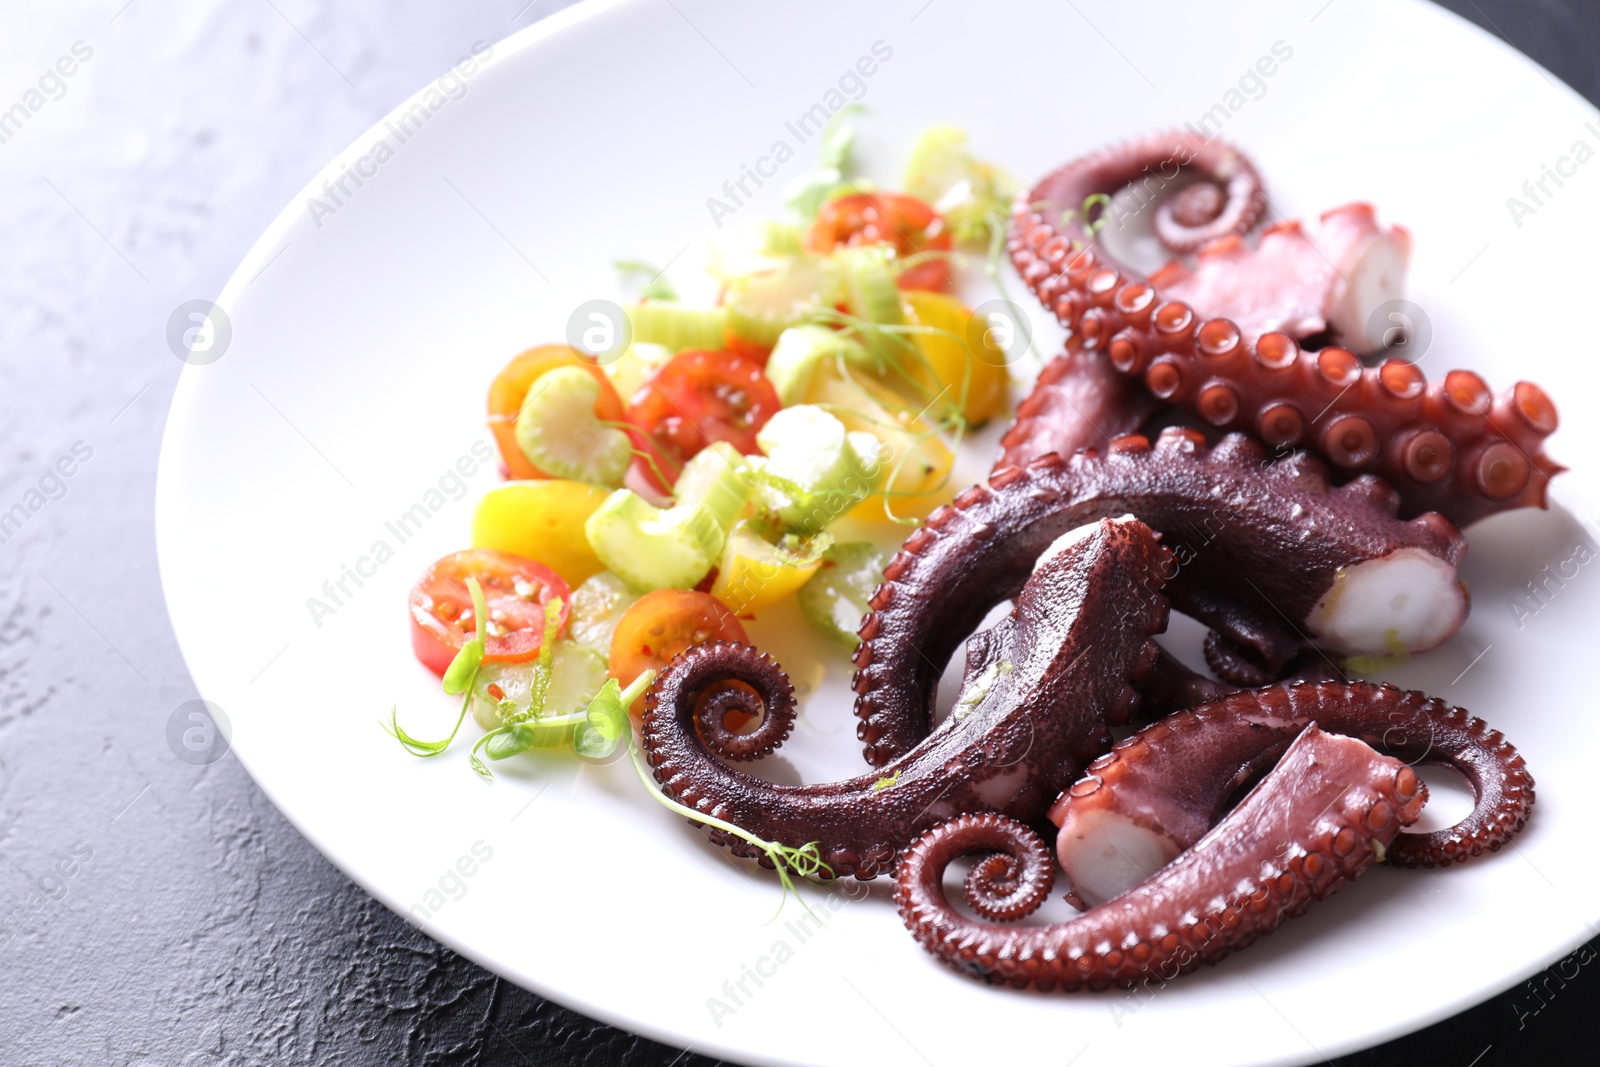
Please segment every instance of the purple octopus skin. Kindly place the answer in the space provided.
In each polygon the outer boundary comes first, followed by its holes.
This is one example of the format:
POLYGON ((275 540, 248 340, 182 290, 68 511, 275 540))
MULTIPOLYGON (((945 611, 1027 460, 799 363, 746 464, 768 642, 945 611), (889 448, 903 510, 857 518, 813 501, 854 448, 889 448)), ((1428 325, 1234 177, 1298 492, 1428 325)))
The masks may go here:
POLYGON ((1302 454, 1271 464, 1259 444, 1237 435, 1208 450, 1193 431, 1165 430, 1154 446, 1142 437, 1120 438, 1105 449, 1062 458, 1054 453, 990 475, 989 484, 970 487, 913 533, 888 566, 860 629, 854 683, 858 729, 868 763, 881 767, 904 755, 928 736, 938 677, 944 664, 994 605, 1017 591, 1046 546, 1066 532, 1096 519, 1130 514, 1160 531, 1176 562, 1165 591, 1178 608, 1253 650, 1269 667, 1282 668, 1310 640, 1334 655, 1392 653, 1396 643, 1414 652, 1429 648, 1453 634, 1466 615, 1467 599, 1455 572, 1466 545, 1451 523, 1433 514, 1405 522, 1395 518, 1393 492, 1370 478, 1330 489, 1319 462, 1302 454))
POLYGON ((1068 212, 1068 217, 1061 221, 1062 232, 1081 241, 1090 238, 1083 209, 1091 197, 1110 196, 1124 189, 1134 194, 1131 203, 1114 205, 1099 212, 1104 223, 1121 227, 1123 209, 1138 215, 1153 204, 1152 229, 1166 253, 1190 253, 1215 240, 1250 232, 1265 215, 1268 207, 1261 179, 1253 163, 1236 148, 1220 140, 1174 129, 1100 149, 1059 169, 1018 200, 1019 206, 1057 218, 1068 212))
MULTIPOLYGON (((1402 233, 1383 236, 1363 204, 1337 209, 1312 228, 1350 254, 1375 265, 1308 273, 1282 264, 1323 262, 1327 251, 1301 249, 1311 231, 1286 224, 1272 228, 1255 251, 1245 248, 1236 233, 1201 254, 1195 271, 1173 266, 1145 276, 1108 252, 1104 241, 1088 235, 1082 211, 1063 220, 1057 208, 1078 209, 1084 198, 1179 159, 1185 135, 1163 135, 1092 154, 1053 173, 1017 198, 1008 250, 1019 275, 1083 348, 1104 353, 1111 365, 1168 405, 1188 412, 1220 430, 1252 432, 1273 447, 1304 447, 1321 455, 1347 476, 1373 472, 1400 490, 1404 515, 1438 511, 1462 526, 1511 507, 1545 506, 1549 480, 1564 468, 1542 452, 1544 440, 1558 428, 1558 413, 1550 397, 1533 382, 1519 382, 1496 398, 1479 375, 1458 369, 1431 383, 1414 364, 1397 358, 1366 368, 1352 349, 1330 346, 1312 351, 1287 329, 1328 325, 1349 334, 1382 304, 1388 279, 1404 261, 1410 242, 1402 233), (1255 282, 1235 279, 1253 275, 1294 278, 1267 311, 1251 303, 1268 297, 1255 282), (1253 335, 1286 307, 1326 310, 1327 315, 1286 314, 1278 329, 1253 335), (1348 284, 1349 272, 1370 273, 1384 284, 1348 284), (1295 294, 1296 284, 1353 291, 1295 294), (1286 259, 1273 251, 1294 244, 1286 259)), ((1247 217, 1230 197, 1216 221, 1247 217)), ((1204 150, 1225 158, 1238 152, 1213 140, 1204 150)), ((1141 178, 1160 197, 1164 181, 1141 178)), ((1194 166, 1207 170, 1210 157, 1197 154, 1194 166)))
POLYGON ((1280 680, 1278 675, 1258 662, 1249 650, 1215 631, 1211 631, 1206 636, 1203 646, 1203 652, 1206 663, 1212 672, 1225 682, 1241 688, 1255 688, 1272 684, 1280 680))
MULTIPOLYGON (((869 879, 894 867, 902 850, 922 831, 959 813, 988 810, 1037 821, 1055 798, 1112 739, 1106 724, 1128 720, 1139 698, 1134 684, 1147 674, 1158 652, 1150 636, 1164 629, 1169 608, 1159 590, 1171 556, 1148 527, 1138 522, 1104 520, 1085 531, 1039 568, 1023 587, 1004 637, 1007 670, 995 671, 988 685, 920 744, 879 773, 834 783, 793 786, 773 784, 730 767, 713 753, 744 759, 771 750, 766 744, 735 753, 726 742, 724 717, 744 695, 742 710, 762 715, 761 730, 780 740, 793 717, 792 688, 773 662, 747 646, 726 642, 692 647, 669 664, 648 690, 640 737, 661 790, 678 802, 780 844, 798 848, 814 841, 834 875, 869 879), (714 707, 704 707, 706 692, 729 680, 745 683, 749 690, 721 686, 714 707)), ((715 833, 712 839, 741 855, 756 855, 752 847, 715 833)))
POLYGON ((1114 439, 1143 431, 1162 405, 1137 382, 1121 374, 1099 353, 1086 351, 1069 339, 1066 351, 1052 359, 1040 372, 1031 393, 1017 407, 1014 421, 1000 441, 1001 451, 993 469, 1020 465, 1049 452, 1069 455, 1086 448, 1104 449, 1114 439))
POLYGON ((1392 846, 1403 825, 1414 822, 1425 800, 1426 788, 1412 769, 1355 739, 1325 733, 1309 726, 1255 789, 1199 842, 1142 885, 1067 922, 1029 927, 1011 924, 1032 912, 1047 895, 1055 877, 1049 849, 1022 823, 992 814, 968 814, 928 831, 908 849, 894 880, 896 901, 904 922, 922 945, 953 968, 992 983, 1049 990, 1103 989, 1171 979, 1246 946, 1364 872, 1392 846), (951 906, 941 882, 946 868, 956 857, 991 852, 974 867, 966 882, 968 902, 982 918, 970 919, 951 906))
MULTIPOLYGON (((1142 684, 1138 719, 1147 723, 1235 693, 1244 687, 1254 688, 1274 684, 1293 684, 1301 682, 1345 682, 1349 680, 1343 671, 1315 649, 1302 652, 1287 663, 1282 678, 1251 674, 1252 680, 1241 682, 1223 675, 1225 680, 1219 681, 1194 671, 1163 649, 1149 678, 1142 684)), ((1241 658, 1239 662, 1248 665, 1250 671, 1259 672, 1260 668, 1241 658)), ((1218 635, 1211 633, 1207 639, 1208 652, 1218 635)))
POLYGON ((1242 691, 1164 719, 1121 741, 1058 799, 1048 816, 1059 828, 1056 855, 1079 897, 1090 905, 1108 900, 1136 886, 1200 839, 1223 816, 1232 800, 1271 766, 1311 722, 1327 732, 1356 737, 1381 752, 1407 761, 1451 767, 1467 781, 1476 796, 1473 811, 1454 827, 1427 833, 1403 834, 1389 847, 1387 861, 1399 866, 1445 867, 1500 848, 1524 827, 1534 804, 1534 783, 1520 754, 1500 733, 1464 711, 1418 693, 1370 683, 1303 683, 1242 691))
MULTIPOLYGON (((1259 175, 1246 156, 1221 141, 1200 139, 1184 132, 1157 135, 1095 153, 1057 174, 1072 174, 1050 190, 1051 204, 1065 211, 1079 211, 1087 198, 1127 188, 1141 191, 1139 208, 1156 204, 1154 230, 1166 253, 1185 253, 1221 237, 1246 234, 1263 217, 1267 206, 1259 175), (1200 176, 1200 182, 1168 190, 1187 167, 1185 177, 1200 176)), ((1018 466, 1049 451, 1069 455, 1085 447, 1103 448, 1112 438, 1147 430, 1150 418, 1164 406, 1136 379, 1123 374, 1100 353, 1069 336, 1067 351, 1044 365, 1030 394, 1018 405, 1014 422, 1001 441, 1001 453, 995 467, 1018 466)), ((1080 215, 1065 223, 1066 231, 1082 242, 1089 238, 1080 215)))
POLYGON ((1301 341, 1317 337, 1366 357, 1383 351, 1394 322, 1381 318, 1382 329, 1374 329, 1371 315, 1385 303, 1401 300, 1411 252, 1411 235, 1402 227, 1381 225, 1371 204, 1351 203, 1324 212, 1318 219, 1279 223, 1265 228, 1253 247, 1236 234, 1213 242, 1198 251, 1192 264, 1172 261, 1146 279, 1168 297, 1232 322, 1250 344, 1266 333, 1279 332, 1301 341))

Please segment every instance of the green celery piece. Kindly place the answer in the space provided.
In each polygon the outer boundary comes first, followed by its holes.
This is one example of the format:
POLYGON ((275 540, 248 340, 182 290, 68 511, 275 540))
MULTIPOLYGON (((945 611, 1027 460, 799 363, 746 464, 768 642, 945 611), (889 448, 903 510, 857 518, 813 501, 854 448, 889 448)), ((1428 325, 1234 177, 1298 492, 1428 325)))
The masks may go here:
POLYGON ((964 246, 982 245, 990 237, 990 219, 1008 216, 1010 201, 1015 192, 1014 183, 1003 170, 974 158, 968 149, 966 131, 952 125, 942 124, 930 127, 921 134, 912 146, 903 181, 905 192, 929 203, 945 217, 957 242, 964 246))
POLYGON ((686 462, 675 484, 675 502, 680 505, 701 503, 710 510, 724 531, 730 530, 744 513, 754 491, 750 478, 751 468, 746 459, 735 447, 726 442, 713 442, 686 462))
POLYGON ((778 411, 758 433, 757 441, 768 456, 759 476, 778 485, 789 499, 777 512, 791 528, 814 534, 872 492, 882 458, 871 435, 851 435, 837 418, 816 405, 796 405, 778 411), (871 448, 872 455, 861 454, 871 448))
POLYGON ((837 249, 832 256, 839 269, 845 304, 851 313, 871 323, 888 326, 903 326, 906 321, 897 283, 896 254, 891 246, 882 243, 858 247, 837 249))
POLYGON ((812 320, 821 311, 831 308, 841 300, 842 292, 833 260, 806 255, 786 259, 780 267, 743 274, 729 281, 725 291, 723 305, 727 311, 729 331, 733 336, 757 346, 772 347, 785 329, 812 320))
POLYGON ((548 371, 533 382, 515 423, 516 440, 523 453, 534 466, 555 477, 614 487, 621 484, 632 457, 632 446, 627 433, 601 423, 594 413, 601 385, 588 370, 569 365, 548 371))
POLYGON ((802 612, 815 629, 852 651, 858 643, 857 632, 868 608, 868 600, 881 582, 883 570, 892 554, 867 542, 852 542, 835 545, 825 553, 823 567, 796 593, 802 612))
POLYGON ((590 577, 572 591, 567 629, 573 640, 604 657, 608 656, 614 630, 622 615, 642 595, 625 581, 610 571, 602 571, 590 577))
POLYGON ((692 308, 670 301, 650 301, 625 309, 632 329, 632 341, 639 343, 658 344, 674 350, 693 349, 721 349, 726 341, 727 313, 723 308, 692 308))
POLYGON ((768 256, 796 256, 802 253, 804 233, 800 226, 776 221, 767 221, 762 231, 761 251, 768 256))
POLYGON ((767 363, 766 374, 779 396, 780 402, 786 407, 802 403, 814 372, 823 362, 842 358, 846 363, 865 366, 872 362, 864 346, 840 332, 818 324, 793 326, 780 334, 767 363))
POLYGON ((703 504, 687 504, 661 510, 628 489, 614 491, 586 521, 586 534, 591 547, 602 564, 630 584, 644 591, 660 588, 694 588, 718 559, 726 534, 712 509, 703 504))

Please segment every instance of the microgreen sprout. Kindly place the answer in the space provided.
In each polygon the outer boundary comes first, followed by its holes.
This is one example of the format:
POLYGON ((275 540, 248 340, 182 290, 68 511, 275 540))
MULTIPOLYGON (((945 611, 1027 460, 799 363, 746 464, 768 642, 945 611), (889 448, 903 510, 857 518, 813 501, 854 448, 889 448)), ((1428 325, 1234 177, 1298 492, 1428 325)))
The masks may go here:
POLYGON ((443 692, 450 695, 463 695, 463 703, 456 723, 448 736, 441 741, 427 742, 414 739, 399 726, 396 709, 392 707, 390 722, 379 724, 412 754, 421 757, 432 757, 448 749, 460 728, 469 708, 485 648, 488 614, 483 592, 476 578, 469 576, 466 581, 473 607, 475 633, 473 638, 465 642, 447 668, 442 679, 443 692))
POLYGON ((1091 237, 1095 236, 1104 225, 1109 221, 1110 196, 1103 193, 1096 193, 1089 196, 1084 200, 1080 213, 1085 223, 1085 228, 1091 237), (1092 218, 1097 208, 1101 209, 1096 217, 1092 218))
MULTIPOLYGON (((504 759, 522 752, 533 746, 538 736, 535 727, 544 713, 551 681, 553 648, 561 625, 562 600, 554 599, 544 605, 544 626, 541 643, 532 671, 528 706, 525 710, 503 717, 501 725, 486 733, 473 747, 469 755, 469 761, 474 771, 486 780, 492 780, 493 775, 477 754, 482 748, 491 760, 504 759)), ((472 697, 469 686, 468 701, 472 697)))
POLYGON ((603 759, 610 756, 629 735, 631 729, 628 710, 654 680, 655 671, 644 671, 624 690, 614 678, 610 678, 591 701, 585 713, 585 722, 577 729, 573 746, 580 755, 595 759, 603 759))
MULTIPOLYGON (((627 735, 628 752, 637 776, 651 796, 668 809, 696 823, 708 826, 738 838, 760 850, 773 864, 783 890, 778 913, 791 892, 809 912, 809 906, 799 894, 791 874, 810 880, 825 875, 830 878, 834 876, 832 868, 822 860, 818 841, 813 841, 797 848, 766 840, 734 824, 680 804, 659 790, 639 748, 629 731, 627 735)), ((639 677, 653 680, 654 672, 647 671, 639 677)))

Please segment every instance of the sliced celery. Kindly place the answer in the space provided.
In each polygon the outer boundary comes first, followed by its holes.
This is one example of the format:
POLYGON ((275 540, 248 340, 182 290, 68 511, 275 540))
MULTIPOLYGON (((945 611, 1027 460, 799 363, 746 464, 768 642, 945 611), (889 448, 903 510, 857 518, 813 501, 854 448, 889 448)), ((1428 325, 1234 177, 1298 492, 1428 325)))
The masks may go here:
POLYGON ((706 575, 722 550, 726 534, 715 513, 703 503, 687 504, 661 510, 628 489, 616 490, 587 520, 586 531, 592 550, 607 567, 630 584, 644 591, 660 588, 692 588, 706 575))
POLYGON ((687 461, 675 485, 675 503, 681 505, 698 503, 708 508, 724 531, 731 529, 744 513, 754 491, 751 479, 752 469, 743 455, 728 442, 714 442, 687 461))
POLYGON ((822 568, 797 592, 799 604, 807 620, 822 633, 847 648, 854 649, 858 642, 857 633, 868 607, 868 600, 882 580, 882 572, 891 557, 890 553, 864 541, 834 545, 824 554, 822 568))
POLYGON ((872 323, 894 326, 903 325, 906 321, 896 280, 895 250, 887 244, 875 244, 853 248, 842 248, 835 251, 833 258, 840 272, 845 304, 851 313, 872 323))
MULTIPOLYGON (((550 748, 571 744, 576 726, 583 721, 583 711, 607 679, 607 662, 603 656, 573 640, 561 639, 554 642, 551 658, 551 677, 541 713, 523 725, 534 732, 531 747, 550 748)), ((475 720, 487 731, 500 727, 505 715, 526 712, 529 707, 535 666, 533 662, 518 663, 488 663, 481 666, 473 692, 471 706, 475 720), (491 690, 491 685, 499 691, 498 699, 491 690)))
POLYGON ((531 463, 545 473, 560 478, 608 486, 619 486, 632 458, 631 442, 625 432, 602 424, 594 412, 601 385, 588 370, 581 367, 570 366, 553 369, 538 377, 531 385, 514 425, 518 446, 531 463))
POLYGON ((767 363, 766 376, 778 393, 781 403, 787 406, 802 403, 813 375, 819 364, 841 358, 850 363, 869 365, 871 361, 865 348, 845 334, 822 325, 813 324, 791 327, 780 334, 767 363))
POLYGON ((795 256, 801 253, 804 234, 800 227, 792 224, 775 221, 766 221, 764 229, 764 238, 761 249, 764 254, 771 256, 795 256))
POLYGON ((573 640, 602 656, 608 656, 614 631, 620 617, 642 595, 620 577, 609 571, 603 571, 590 577, 573 590, 570 602, 568 630, 573 640))
POLYGON ((632 307, 627 310, 635 342, 662 345, 673 350, 694 349, 721 349, 725 343, 728 315, 723 308, 704 309, 686 307, 671 301, 652 301, 632 307))
POLYGON ((882 463, 882 450, 871 434, 850 434, 837 418, 816 405, 798 405, 778 411, 756 437, 767 456, 758 476, 780 489, 787 498, 777 513, 793 529, 816 534, 874 490, 882 463))
POLYGON ((786 328, 811 320, 822 309, 832 308, 841 298, 839 282, 832 260, 808 256, 798 256, 773 269, 751 273, 732 279, 727 286, 724 299, 730 333, 739 339, 761 347, 772 347, 786 328))
POLYGON ((989 239, 992 220, 1006 218, 1015 184, 1005 171, 974 158, 968 149, 966 132, 953 125, 935 125, 924 131, 913 145, 904 177, 904 191, 929 203, 945 217, 957 242, 966 245, 981 245, 989 239))

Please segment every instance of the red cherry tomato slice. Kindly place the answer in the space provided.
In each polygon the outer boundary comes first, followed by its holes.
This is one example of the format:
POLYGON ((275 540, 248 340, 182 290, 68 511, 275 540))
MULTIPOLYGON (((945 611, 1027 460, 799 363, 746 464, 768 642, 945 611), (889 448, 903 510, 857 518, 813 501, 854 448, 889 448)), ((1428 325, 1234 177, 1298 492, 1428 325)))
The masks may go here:
MULTIPOLYGON (((674 482, 684 462, 714 441, 727 441, 744 454, 758 454, 757 433, 781 406, 776 390, 764 375, 761 362, 745 356, 705 350, 686 350, 675 355, 633 396, 626 419, 641 430, 649 446, 658 456, 657 464, 667 482, 674 482)), ((659 488, 666 489, 652 471, 650 481, 659 488)))
MULTIPOLYGON (((838 247, 856 247, 877 243, 890 243, 902 259, 926 251, 949 251, 954 241, 942 217, 923 201, 909 195, 883 192, 845 195, 823 206, 806 238, 807 250, 823 255, 838 247)), ((898 284, 901 289, 949 290, 952 281, 948 263, 941 259, 932 259, 900 273, 898 284)))
POLYGON ((571 588, 558 574, 538 562, 495 550, 479 548, 452 553, 435 562, 424 573, 410 592, 409 607, 413 651, 420 661, 441 677, 462 646, 474 635, 476 623, 466 578, 475 577, 483 590, 488 616, 484 662, 523 662, 537 657, 543 638, 545 603, 560 600, 560 624, 565 627, 571 588))
MULTIPOLYGON (((625 688, 646 670, 661 670, 680 653, 692 646, 722 640, 748 643, 746 632, 735 614, 718 599, 707 593, 690 590, 661 589, 646 594, 625 611, 614 630, 609 659, 609 673, 625 688)), ((640 696, 633 709, 635 715, 642 714, 643 700, 640 696)))

